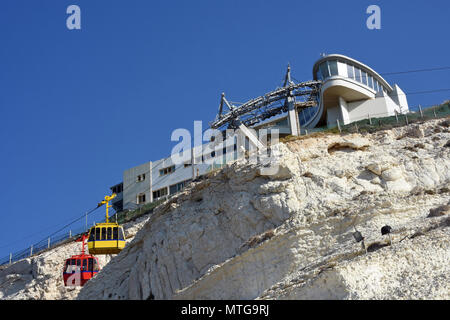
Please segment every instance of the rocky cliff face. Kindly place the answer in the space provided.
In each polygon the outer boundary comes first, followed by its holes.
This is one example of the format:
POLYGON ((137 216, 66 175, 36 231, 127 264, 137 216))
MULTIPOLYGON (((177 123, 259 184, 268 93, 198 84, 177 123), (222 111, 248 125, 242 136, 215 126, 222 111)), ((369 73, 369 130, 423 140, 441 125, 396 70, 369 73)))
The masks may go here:
POLYGON ((80 291, 78 299, 286 299, 370 299, 449 298, 449 220, 448 216, 450 169, 448 142, 450 138, 449 123, 442 120, 364 135, 354 134, 345 136, 333 135, 313 137, 278 145, 281 155, 278 174, 271 176, 261 176, 261 167, 239 161, 215 173, 159 207, 129 245, 104 268, 101 273, 80 291), (353 237, 356 228, 365 238, 365 250, 353 237), (391 241, 379 231, 386 224, 392 227, 391 241))
MULTIPOLYGON (((6 269, 0 272, 0 293, 5 298, 27 298, 23 290, 50 290, 48 296, 42 293, 32 298, 125 299, 427 299, 450 298, 450 253, 449 186, 450 178, 449 121, 435 120, 423 124, 366 134, 313 136, 278 145, 280 170, 273 176, 262 176, 260 166, 239 161, 211 174, 210 178, 193 184, 181 193, 158 207, 142 226, 123 251, 106 264, 100 273, 74 294, 60 293, 61 288, 44 281, 38 282, 26 278, 16 285, 1 283, 11 274, 24 274, 6 269), (391 237, 381 235, 380 229, 386 224, 392 227, 391 237), (364 236, 364 247, 353 238, 356 229, 364 236), (25 282, 27 289, 21 289, 25 282)), ((48 258, 42 257, 50 269, 48 258)))

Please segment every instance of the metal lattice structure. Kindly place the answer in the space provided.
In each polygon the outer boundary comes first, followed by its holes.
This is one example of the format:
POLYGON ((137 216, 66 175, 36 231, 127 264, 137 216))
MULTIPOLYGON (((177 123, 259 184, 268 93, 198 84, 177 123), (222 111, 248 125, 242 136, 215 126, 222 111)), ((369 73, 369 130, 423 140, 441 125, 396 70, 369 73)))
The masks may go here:
POLYGON ((296 110, 317 105, 320 90, 322 83, 321 81, 309 81, 298 83, 291 81, 289 65, 288 67, 283 86, 262 96, 255 98, 237 106, 226 100, 224 92, 222 95, 217 118, 209 124, 212 129, 219 129, 227 125, 228 128, 235 129, 243 124, 247 127, 252 126, 262 121, 293 109, 296 110))

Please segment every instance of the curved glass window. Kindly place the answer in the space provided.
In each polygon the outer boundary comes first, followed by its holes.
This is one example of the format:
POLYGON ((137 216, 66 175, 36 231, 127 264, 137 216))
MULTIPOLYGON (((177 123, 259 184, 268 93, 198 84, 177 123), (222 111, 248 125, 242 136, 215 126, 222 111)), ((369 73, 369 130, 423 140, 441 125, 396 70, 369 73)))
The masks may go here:
POLYGON ((316 78, 319 80, 323 80, 323 78, 320 70, 319 69, 316 73, 316 78))
POLYGON ((323 63, 319 66, 319 69, 322 75, 323 80, 324 79, 330 76, 329 72, 327 62, 325 62, 323 63))
POLYGON ((355 80, 359 82, 361 82, 361 73, 360 69, 359 69, 355 67, 355 80))
POLYGON ((352 79, 355 79, 354 70, 353 66, 348 64, 347 65, 347 69, 348 77, 352 79))
POLYGON ((328 61, 329 71, 331 76, 335 76, 338 75, 338 68, 337 61, 335 60, 331 61, 328 61))
MULTIPOLYGON (((316 74, 317 79, 324 80, 329 77, 338 75, 352 79, 365 85, 377 92, 384 90, 386 90, 375 78, 370 72, 364 71, 353 65, 349 63, 341 61, 335 60, 329 60, 321 63, 318 67, 316 74), (341 67, 337 66, 342 63, 341 67), (346 70, 344 69, 346 64, 346 70)), ((306 122, 308 121, 309 112, 306 109, 299 113, 299 120, 306 122)))
POLYGON ((368 77, 368 86, 373 89, 373 78, 370 74, 368 77))
POLYGON ((305 125, 306 123, 310 121, 313 116, 315 115, 318 110, 318 107, 316 106, 312 107, 309 107, 299 112, 298 114, 300 125, 301 126, 305 125))
POLYGON ((367 85, 367 80, 368 82, 367 77, 367 73, 365 71, 361 71, 361 82, 366 85, 367 85))

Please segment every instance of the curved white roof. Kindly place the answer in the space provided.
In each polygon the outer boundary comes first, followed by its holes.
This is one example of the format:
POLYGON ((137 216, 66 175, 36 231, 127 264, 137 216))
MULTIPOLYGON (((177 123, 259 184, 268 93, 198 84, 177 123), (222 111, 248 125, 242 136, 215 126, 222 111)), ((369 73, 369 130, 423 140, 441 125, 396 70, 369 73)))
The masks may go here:
POLYGON ((389 92, 393 91, 393 88, 389 85, 385 79, 381 77, 378 73, 368 66, 352 58, 339 54, 329 54, 331 55, 327 55, 316 61, 313 67, 313 76, 314 80, 317 80, 316 74, 319 66, 322 62, 330 60, 337 60, 350 63, 350 64, 354 65, 367 72, 377 79, 385 88, 389 90, 389 92))

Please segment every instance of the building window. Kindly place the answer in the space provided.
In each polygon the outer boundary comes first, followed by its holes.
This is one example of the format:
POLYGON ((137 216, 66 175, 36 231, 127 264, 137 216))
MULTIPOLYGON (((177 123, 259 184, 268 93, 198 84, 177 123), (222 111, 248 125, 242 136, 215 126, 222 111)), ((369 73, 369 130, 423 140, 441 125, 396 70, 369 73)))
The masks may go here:
POLYGON ((169 194, 171 195, 178 192, 183 190, 185 187, 191 180, 187 180, 182 182, 169 186, 169 194))
POLYGON ((322 75, 319 69, 316 73, 316 76, 317 80, 322 80, 323 78, 322 79, 322 75))
POLYGON ((154 191, 153 192, 153 199, 155 200, 159 198, 167 195, 167 188, 165 187, 158 190, 154 191))
POLYGON ((117 194, 123 192, 123 184, 118 184, 120 185, 117 185, 111 188, 112 193, 116 193, 117 194))
POLYGON ((329 77, 329 73, 328 66, 326 62, 325 62, 319 65, 319 67, 320 71, 322 75, 322 79, 327 79, 325 78, 329 77))
POLYGON ((335 60, 333 61, 328 61, 329 71, 331 76, 335 76, 338 75, 338 68, 337 61, 335 60))
POLYGON ((140 204, 142 204, 146 202, 146 198, 145 194, 139 194, 137 199, 137 203, 140 204))
POLYGON ((361 82, 361 70, 355 67, 355 80, 359 82, 361 82))
POLYGON ((146 177, 146 175, 144 174, 139 175, 137 177, 137 181, 140 182, 144 181, 146 177))
POLYGON ((347 65, 348 77, 352 79, 355 79, 354 71, 354 67, 351 65, 347 65))
POLYGON ((381 86, 378 81, 375 81, 374 88, 376 92, 382 91, 381 90, 381 86))
POLYGON ((370 74, 368 77, 368 86, 373 89, 373 78, 370 74))
POLYGON ((166 175, 171 173, 175 171, 175 165, 165 168, 159 170, 160 176, 166 175))
POLYGON ((362 77, 362 78, 361 82, 366 85, 367 85, 367 73, 365 71, 361 71, 362 77))

